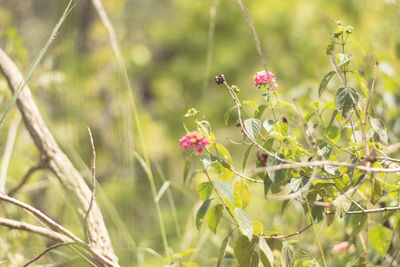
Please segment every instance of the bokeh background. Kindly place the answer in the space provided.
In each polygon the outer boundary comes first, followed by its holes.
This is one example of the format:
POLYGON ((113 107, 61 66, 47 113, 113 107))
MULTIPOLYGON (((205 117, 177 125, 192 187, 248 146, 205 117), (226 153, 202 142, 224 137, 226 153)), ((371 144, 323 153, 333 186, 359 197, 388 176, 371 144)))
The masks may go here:
MULTIPOLYGON (((169 193, 160 199, 170 247, 176 253, 195 247, 196 253, 184 257, 204 266, 214 266, 220 244, 228 228, 221 226, 218 235, 211 234, 205 226, 199 231, 195 228, 194 217, 200 203, 196 190, 196 178, 189 184, 183 185, 182 176, 185 154, 178 145, 178 140, 185 132, 183 122, 191 130, 195 126, 183 116, 188 108, 195 107, 210 121, 218 142, 230 148, 236 165, 240 166, 244 148, 231 143, 229 139, 240 141, 240 132, 233 119, 225 127, 223 114, 233 103, 226 90, 216 85, 213 79, 217 74, 224 73, 230 83, 240 87, 242 98, 262 102, 259 92, 252 82, 253 75, 262 69, 253 38, 236 1, 193 0, 102 0, 115 28, 137 105, 158 190, 167 179, 170 183, 169 193), (211 20, 210 9, 215 11, 215 20, 211 20), (210 33, 209 28, 214 22, 216 29, 210 33)), ((107 31, 89 0, 79 0, 29 83, 35 99, 46 122, 63 149, 90 183, 90 168, 91 152, 86 127, 90 126, 94 135, 97 157, 98 200, 104 214, 114 246, 122 266, 162 266, 165 262, 156 253, 163 254, 160 232, 147 178, 134 157, 134 151, 142 152, 133 122, 132 102, 110 45, 107 31)), ((331 68, 325 52, 335 26, 331 20, 337 17, 354 27, 353 38, 366 50, 364 57, 357 48, 352 51, 354 60, 368 71, 377 59, 380 63, 373 113, 383 120, 388 129, 390 142, 396 142, 400 136, 400 123, 398 119, 399 92, 400 18, 396 0, 300 0, 294 1, 248 0, 244 2, 248 9, 260 38, 269 69, 277 75, 280 98, 290 101, 296 98, 302 108, 307 111, 311 102, 318 99, 317 90, 321 79, 331 68)), ((46 41, 68 1, 24 0, 0 0, 0 45, 25 73, 46 41)), ((69 198, 51 173, 40 171, 35 174, 30 181, 16 197, 41 209, 74 232, 83 235, 81 225, 69 198)), ((297 231, 305 222, 298 205, 289 204, 288 211, 282 215, 280 202, 266 202, 260 194, 254 198, 249 212, 250 216, 263 222, 265 229, 286 233, 297 231)), ((0 228, 0 261, 7 258, 9 266, 18 266, 44 249, 49 243, 41 237, 0 228)), ((7 189, 16 185, 28 169, 38 161, 38 152, 24 127, 20 122, 7 175, 7 189)), ((326 229, 318 227, 297 238, 299 246, 318 258, 318 250, 314 236, 319 235, 328 254, 333 244, 342 241, 346 233, 341 220, 326 229)), ((4 149, 10 124, 18 122, 18 112, 15 107, 0 128, 0 155, 4 149)), ((61 249, 43 258, 41 263, 68 262, 75 259, 71 250, 61 249)), ((5 204, 0 207, 0 215, 35 223, 15 207, 5 204)), ((5 79, 0 76, 0 111, 4 110, 10 95, 5 79)), ((334 81, 324 98, 333 100, 332 88, 336 85, 334 81)), ((77 260, 63 266, 87 266, 77 260)), ((225 266, 235 266, 234 261, 225 260, 225 266)), ((256 157, 251 155, 249 164, 254 164, 256 157)), ((232 257, 232 249, 228 248, 228 257, 232 257)))

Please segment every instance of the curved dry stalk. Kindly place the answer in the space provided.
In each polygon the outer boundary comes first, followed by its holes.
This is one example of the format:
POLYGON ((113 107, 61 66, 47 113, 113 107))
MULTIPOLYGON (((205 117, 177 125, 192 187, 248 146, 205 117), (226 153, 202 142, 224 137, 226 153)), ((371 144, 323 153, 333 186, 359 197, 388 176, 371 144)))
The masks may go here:
MULTIPOLYGON (((41 160, 46 168, 52 171, 58 178, 64 187, 70 194, 77 205, 77 208, 82 219, 85 217, 85 213, 90 205, 91 191, 80 174, 73 165, 69 159, 62 151, 47 127, 34 101, 28 86, 25 86, 21 92, 17 101, 17 104, 22 116, 24 123, 41 155, 41 160)), ((110 260, 116 266, 118 266, 118 258, 114 253, 109 235, 104 222, 102 214, 98 205, 94 201, 93 207, 88 219, 89 230, 93 238, 93 249, 110 260)), ((0 49, 0 70, 6 78, 11 91, 15 92, 16 89, 24 79, 18 68, 2 49, 0 49)))
POLYGON ((91 146, 92 154, 92 192, 89 206, 85 216, 84 224, 86 236, 88 240, 89 244, 92 244, 92 238, 90 233, 88 230, 88 218, 94 203, 96 190, 96 153, 92 134, 91 130, 89 127, 87 128, 88 132, 91 146))
POLYGON ((283 239, 291 237, 302 234, 304 232, 310 228, 313 224, 312 223, 302 229, 294 233, 284 235, 270 236, 259 236, 260 238, 267 239, 283 239))

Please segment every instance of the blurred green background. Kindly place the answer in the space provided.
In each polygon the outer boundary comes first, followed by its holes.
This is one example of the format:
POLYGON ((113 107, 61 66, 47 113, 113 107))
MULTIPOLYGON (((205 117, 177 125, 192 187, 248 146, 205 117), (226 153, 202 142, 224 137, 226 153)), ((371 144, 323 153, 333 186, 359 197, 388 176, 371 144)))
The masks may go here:
MULTIPOLYGON (((219 248, 227 228, 222 225, 217 236, 204 227, 199 231, 195 228, 194 217, 200 203, 196 191, 196 179, 189 185, 183 186, 182 175, 185 154, 178 145, 179 138, 185 133, 183 122, 192 130, 193 125, 183 117, 188 108, 195 107, 210 121, 218 141, 230 148, 235 162, 238 167, 245 148, 233 145, 226 137, 240 141, 240 132, 232 119, 228 126, 224 125, 223 114, 233 103, 226 90, 216 85, 213 78, 223 72, 230 83, 240 87, 242 99, 251 99, 258 103, 262 100, 252 81, 253 75, 262 68, 251 32, 242 15, 236 1, 192 0, 102 0, 115 28, 139 110, 142 124, 158 190, 166 180, 170 181, 170 198, 166 195, 160 200, 170 248, 176 253, 195 247, 197 252, 186 257, 198 262, 200 266, 214 266, 219 248), (215 31, 209 35, 210 11, 216 4, 215 31), (207 72, 207 56, 210 56, 210 68, 207 72)), ((108 39, 108 33, 89 0, 79 0, 29 84, 43 117, 63 149, 90 183, 90 169, 91 152, 86 127, 90 126, 93 132, 97 155, 98 200, 104 214, 114 246, 122 266, 162 266, 165 262, 153 252, 163 253, 160 232, 147 178, 133 155, 134 150, 142 153, 133 122, 132 103, 108 39)), ((325 50, 330 40, 328 35, 336 27, 330 19, 339 18, 354 27, 353 39, 363 46, 366 52, 365 57, 356 49, 352 51, 355 61, 368 69, 378 59, 380 64, 374 112, 375 116, 384 119, 392 144, 400 138, 400 123, 398 119, 399 89, 400 24, 398 7, 394 0, 338 0, 334 1, 316 0, 279 1, 269 0, 248 0, 244 2, 248 9, 260 38, 269 69, 276 73, 281 98, 291 102, 296 97, 304 111, 310 109, 309 104, 318 98, 317 90, 320 80, 331 68, 325 50)), ((37 52, 42 48, 68 1, 22 0, 0 0, 0 45, 26 74, 37 52)), ((74 232, 83 236, 81 225, 69 198, 51 173, 39 171, 16 197, 41 209, 74 232)), ((286 233, 297 231, 305 222, 299 205, 290 204, 286 213, 281 215, 281 202, 265 202, 261 192, 253 200, 249 213, 252 218, 262 221, 265 229, 286 233)), ((7 258, 9 266, 19 266, 28 259, 41 252, 50 243, 40 237, 0 228, 0 261, 7 258)), ((8 171, 7 188, 11 188, 19 182, 27 170, 38 161, 38 152, 21 122, 8 171)), ((300 247, 319 257, 315 234, 320 235, 328 255, 333 243, 339 243, 344 238, 343 221, 338 220, 333 226, 298 236, 300 247)), ((15 207, 5 204, 0 206, 0 216, 36 223, 15 207)), ((61 249, 44 257, 41 263, 68 262, 74 253, 67 249, 61 249)), ((15 106, 0 130, 0 155, 6 142, 9 126, 18 115, 15 106)), ((5 79, 0 76, 0 111, 4 110, 10 95, 5 79)), ((78 261, 64 266, 86 266, 78 261)), ((333 99, 332 91, 323 95, 327 99, 333 99)), ((226 260, 224 266, 234 266, 234 261, 226 260)), ((253 154, 249 161, 255 162, 256 158, 253 154)), ((260 191, 254 187, 255 196, 260 191)))

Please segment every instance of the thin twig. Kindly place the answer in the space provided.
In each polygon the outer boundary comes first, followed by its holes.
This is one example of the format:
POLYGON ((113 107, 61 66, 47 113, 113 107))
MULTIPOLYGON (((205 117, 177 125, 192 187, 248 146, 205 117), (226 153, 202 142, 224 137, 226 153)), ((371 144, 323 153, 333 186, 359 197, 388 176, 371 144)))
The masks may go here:
POLYGON ((32 175, 34 173, 38 170, 42 169, 42 163, 39 163, 31 167, 30 168, 24 176, 20 183, 9 191, 7 194, 10 196, 12 196, 16 194, 28 181, 29 179, 32 175))
POLYGON ((239 5, 241 9, 246 21, 252 32, 254 40, 255 40, 257 51, 259 55, 261 61, 266 72, 268 72, 267 65, 262 49, 260 40, 255 29, 252 19, 250 17, 246 8, 242 2, 241 0, 237 0, 237 2, 239 5))
POLYGON ((7 178, 7 172, 11 156, 17 133, 18 127, 20 123, 21 119, 21 117, 19 113, 17 113, 10 124, 8 134, 7 140, 5 146, 1 164, 0 181, 0 192, 5 192, 5 186, 7 178))
POLYGON ((34 258, 29 261, 22 266, 25 267, 26 267, 38 260, 47 253, 52 250, 62 246, 67 246, 72 245, 77 243, 73 242, 68 242, 66 243, 59 243, 51 246, 46 249, 34 258))
POLYGON ((96 155, 94 143, 92 134, 91 130, 88 126, 87 128, 88 132, 91 146, 92 154, 92 192, 90 201, 88 209, 86 212, 85 218, 84 223, 85 221, 85 230, 86 236, 90 245, 94 242, 93 241, 91 235, 91 234, 88 230, 88 218, 93 205, 95 199, 96 187, 96 155))
MULTIPOLYGON (((368 209, 357 211, 348 211, 344 213, 347 214, 352 215, 357 214, 365 214, 376 213, 380 213, 388 211, 391 211, 400 210, 400 206, 396 207, 388 207, 373 209, 368 209)), ((325 214, 333 214, 336 212, 334 211, 326 211, 325 214)))
POLYGON ((270 236, 262 236, 262 235, 258 237, 265 239, 283 239, 298 235, 302 234, 302 233, 310 228, 313 224, 312 223, 310 224, 304 228, 294 233, 284 235, 270 236))

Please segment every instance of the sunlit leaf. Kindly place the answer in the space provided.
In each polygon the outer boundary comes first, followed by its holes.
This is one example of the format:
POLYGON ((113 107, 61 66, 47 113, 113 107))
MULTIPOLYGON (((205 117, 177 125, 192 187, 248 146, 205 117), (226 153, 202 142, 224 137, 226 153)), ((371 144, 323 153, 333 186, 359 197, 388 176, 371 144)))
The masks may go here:
POLYGON ((251 200, 251 193, 249 188, 245 181, 242 179, 237 179, 234 184, 233 186, 234 196, 234 203, 235 207, 241 208, 243 209, 248 206, 251 200))
POLYGON ((251 118, 244 121, 244 126, 247 132, 250 136, 251 137, 255 139, 256 138, 257 138, 260 132, 261 128, 261 121, 257 119, 256 119, 251 118))
POLYGON ((219 192, 229 201, 233 204, 233 190, 231 186, 227 183, 223 181, 218 180, 214 182, 214 185, 216 189, 219 192))
POLYGON ((197 190, 200 197, 200 198, 203 202, 210 198, 211 194, 212 194, 213 188, 212 184, 209 182, 203 182, 205 183, 200 183, 197 190))
POLYGON ((216 206, 211 207, 207 213, 207 221, 209 228, 212 232, 216 233, 217 229, 222 217, 223 205, 219 204, 215 205, 216 206))
POLYGON ((372 189, 372 193, 371 198, 370 200, 371 204, 375 205, 380 199, 382 197, 383 191, 383 186, 382 182, 381 182, 376 178, 373 179, 372 189))
POLYGON ((274 257, 272 252, 265 239, 261 238, 259 240, 259 247, 261 252, 265 255, 269 262, 270 266, 274 266, 274 257))
POLYGON ((252 107, 257 111, 258 111, 258 107, 256 103, 250 100, 246 100, 241 103, 246 104, 252 107))
POLYGON ((391 244, 392 236, 392 231, 389 229, 385 227, 380 226, 376 226, 375 228, 369 230, 368 233, 368 237, 372 245, 377 252, 383 257, 385 256, 391 244))
POLYGON ((320 98, 322 94, 326 88, 330 80, 335 74, 337 72, 333 71, 331 71, 327 73, 322 80, 319 86, 318 92, 319 96, 320 98))
POLYGON ((255 235, 258 235, 262 233, 263 231, 263 224, 261 222, 257 221, 254 221, 252 222, 253 226, 253 231, 255 235))
POLYGON ((330 141, 335 144, 340 138, 341 134, 341 133, 338 127, 334 126, 331 126, 329 129, 327 136, 330 141))
POLYGON ((234 211, 236 219, 239 225, 239 228, 243 235, 247 236, 247 237, 250 241, 253 235, 253 226, 252 222, 245 212, 245 211, 239 208, 235 208, 234 211))

